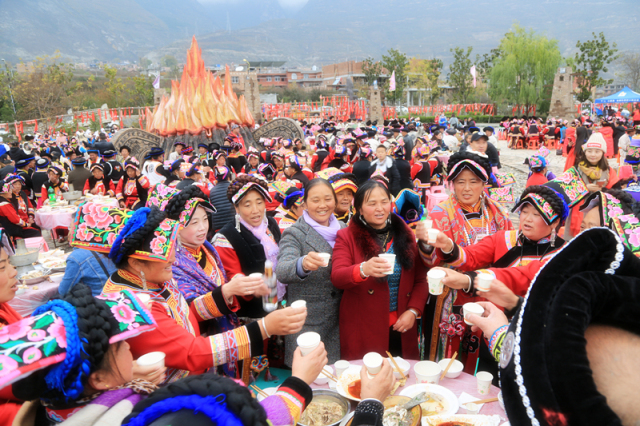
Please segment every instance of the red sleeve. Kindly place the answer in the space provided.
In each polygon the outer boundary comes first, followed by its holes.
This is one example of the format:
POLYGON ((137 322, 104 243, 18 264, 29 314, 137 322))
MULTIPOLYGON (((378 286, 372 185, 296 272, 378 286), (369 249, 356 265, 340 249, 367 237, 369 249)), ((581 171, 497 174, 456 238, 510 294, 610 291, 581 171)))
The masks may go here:
POLYGON ((524 266, 504 268, 489 268, 494 274, 499 281, 501 281, 517 295, 524 297, 534 277, 544 264, 544 262, 535 260, 524 266))
POLYGON ((86 195, 88 194, 90 190, 89 185, 89 181, 88 178, 86 182, 85 180, 85 184, 83 190, 83 194, 86 195))
POLYGON ((310 165, 311 170, 314 170, 316 161, 317 161, 318 157, 318 155, 314 153, 310 161, 309 167, 310 165))
POLYGON ((613 168, 609 168, 609 180, 606 186, 608 189, 612 188, 619 180, 617 173, 613 168))
POLYGON ((150 185, 150 183, 147 177, 142 175, 137 178, 140 185, 145 189, 149 189, 150 185))
POLYGON ((370 280, 375 280, 375 278, 368 278, 364 280, 356 280, 355 277, 359 275, 359 263, 356 263, 355 256, 355 248, 350 240, 350 234, 349 227, 338 231, 332 257, 333 262, 331 274, 331 281, 336 288, 344 290, 352 288, 370 280))
POLYGON ((457 245, 454 249, 450 256, 445 254, 439 249, 436 249, 437 256, 461 272, 472 271, 483 268, 489 267, 495 260, 497 249, 500 243, 499 238, 504 238, 504 232, 500 232, 486 237, 479 242, 463 248, 457 245), (452 257, 457 254, 457 257, 452 257))
POLYGON ((116 197, 119 200, 123 199, 123 182, 124 178, 122 177, 119 181, 115 191, 116 197))
POLYGON ((20 218, 15 209, 10 203, 7 202, 0 205, 0 216, 6 217, 10 221, 15 224, 21 226, 26 226, 26 223, 20 218))
POLYGON ((108 191, 106 191, 111 193, 111 196, 115 196, 115 188, 112 181, 110 179, 108 182, 108 191))
POLYGON ((243 274, 238 256, 233 248, 229 247, 225 247, 215 246, 223 265, 225 272, 226 276, 229 280, 233 278, 236 274, 243 274))
POLYGON ((411 168, 411 179, 413 180, 419 171, 420 172, 422 169, 422 164, 419 163, 415 163, 411 168))

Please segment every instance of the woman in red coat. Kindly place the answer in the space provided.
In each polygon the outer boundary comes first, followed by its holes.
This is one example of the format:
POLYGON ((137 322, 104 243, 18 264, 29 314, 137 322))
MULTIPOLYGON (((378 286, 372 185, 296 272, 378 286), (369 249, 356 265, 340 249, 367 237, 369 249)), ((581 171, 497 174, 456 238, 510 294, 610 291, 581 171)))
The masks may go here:
POLYGON ((332 258, 333 263, 331 279, 334 286, 344 291, 340 307, 340 335, 341 355, 342 359, 359 359, 369 352, 383 353, 388 350, 395 356, 400 355, 407 359, 418 359, 417 317, 422 314, 428 295, 426 280, 426 269, 420 260, 414 235, 402 219, 391 212, 392 203, 390 191, 379 180, 369 180, 358 189, 354 201, 356 212, 347 228, 338 231, 332 258), (378 255, 384 253, 395 254, 396 258, 391 275, 386 273, 390 265, 378 255))

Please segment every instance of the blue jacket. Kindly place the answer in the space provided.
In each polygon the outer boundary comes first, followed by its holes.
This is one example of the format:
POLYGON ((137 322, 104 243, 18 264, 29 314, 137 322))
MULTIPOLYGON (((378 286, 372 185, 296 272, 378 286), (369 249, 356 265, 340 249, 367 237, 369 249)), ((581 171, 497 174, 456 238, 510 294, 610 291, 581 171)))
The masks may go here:
POLYGON ((112 273, 117 269, 111 260, 102 254, 94 253, 99 257, 107 271, 106 275, 104 269, 91 251, 77 248, 69 255, 66 262, 67 264, 64 277, 61 282, 58 290, 61 295, 66 294, 74 286, 79 282, 81 282, 90 287, 93 295, 96 296, 101 293, 104 285, 112 273))

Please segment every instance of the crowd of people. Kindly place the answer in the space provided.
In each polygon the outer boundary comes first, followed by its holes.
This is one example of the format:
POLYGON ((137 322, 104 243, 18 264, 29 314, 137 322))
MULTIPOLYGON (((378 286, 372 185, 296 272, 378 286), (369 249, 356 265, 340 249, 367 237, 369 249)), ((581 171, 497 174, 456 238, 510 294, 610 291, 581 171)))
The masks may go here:
MULTIPOLYGON (((2 177, 0 280, 0 382, 5 418, 24 424, 183 424, 202 415, 218 424, 229 416, 244 424, 295 425, 312 396, 310 386, 328 362, 361 359, 368 351, 438 361, 457 352, 466 372, 482 371, 506 374, 524 375, 511 361, 513 342, 508 332, 521 324, 532 286, 548 270, 595 238, 615 253, 618 266, 605 268, 609 275, 628 272, 640 245, 635 233, 640 214, 633 177, 621 181, 607 160, 606 121, 573 147, 575 159, 559 177, 546 170, 549 150, 539 149, 528 161, 531 172, 525 191, 517 195, 512 210, 518 217, 517 226, 496 189, 506 189, 493 128, 448 123, 425 125, 409 119, 381 123, 350 120, 341 124, 332 120, 318 124, 300 122, 305 138, 245 141, 235 124, 223 142, 192 146, 178 138, 169 154, 161 147, 151 147, 139 162, 124 145, 117 152, 106 132, 90 143, 61 134, 28 137, 29 149, 13 145, 7 154, 15 162, 2 177), (73 248, 58 296, 24 319, 8 304, 16 292, 16 272, 8 260, 17 239, 41 235, 34 221, 34 209, 57 202, 70 186, 89 196, 102 195, 117 199, 118 207, 83 202, 67 235, 73 248), (276 394, 258 404, 234 378, 246 382, 267 363, 293 370, 276 394), (310 330, 319 334, 323 343, 305 357, 297 346, 297 337, 310 330), (463 321, 462 305, 478 301, 486 310, 472 328, 463 321), (164 367, 149 370, 134 360, 156 350, 165 354, 164 367), (445 288, 441 295, 430 294, 427 271, 443 270, 445 288), (432 188, 447 186, 447 198, 427 210, 432 188), (488 292, 478 288, 478 274, 494 277, 488 292), (306 300, 306 307, 291 307, 296 300, 306 300)), ((352 424, 382 425, 382 404, 395 382, 388 362, 374 378, 362 373, 362 399, 352 424)), ((508 415, 522 419, 522 391, 512 385, 503 386, 508 415)), ((559 414, 574 412, 569 398, 552 406, 559 414)), ((596 271, 605 256, 593 250, 600 258, 586 269, 596 271)))

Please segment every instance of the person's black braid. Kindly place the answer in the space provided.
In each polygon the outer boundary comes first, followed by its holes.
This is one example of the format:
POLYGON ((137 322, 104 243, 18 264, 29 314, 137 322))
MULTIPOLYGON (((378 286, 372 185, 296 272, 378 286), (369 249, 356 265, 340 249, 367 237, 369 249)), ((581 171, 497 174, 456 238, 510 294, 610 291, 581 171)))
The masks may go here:
POLYGON ((186 188, 177 194, 173 196, 167 204, 165 210, 167 217, 174 220, 178 220, 180 215, 184 210, 186 202, 193 198, 201 198, 205 200, 208 199, 199 187, 195 185, 191 185, 186 188))
POLYGON ((156 206, 152 206, 144 225, 135 231, 122 242, 120 249, 120 253, 123 253, 121 261, 116 264, 117 269, 123 267, 126 263, 127 258, 137 250, 141 248, 146 240, 156 229, 166 217, 166 213, 164 211, 160 211, 156 206))
POLYGON ((526 188, 521 195, 520 199, 524 198, 527 194, 532 193, 536 193, 543 197, 549 204, 556 213, 562 216, 566 205, 564 201, 558 193, 549 187, 537 185, 533 185, 526 188))
MULTIPOLYGON (((81 372, 80 380, 86 388, 89 375, 100 368, 110 346, 109 341, 113 326, 110 320, 113 316, 108 307, 93 296, 90 288, 84 284, 78 283, 70 289, 67 294, 58 298, 73 305, 77 313, 79 337, 83 340, 84 351, 82 355, 84 359, 88 359, 91 366, 89 372, 81 372)), ((57 401, 64 402, 65 395, 52 395, 49 391, 46 397, 53 402, 57 401)), ((79 378, 76 371, 75 374, 69 374, 65 380, 65 385, 68 386, 79 378)))
MULTIPOLYGON (((179 380, 155 391, 152 395, 136 404, 131 413, 121 424, 125 425, 147 408, 166 399, 178 396, 192 395, 209 396, 225 395, 226 408, 237 416, 243 425, 267 426, 267 413, 257 400, 253 398, 249 390, 228 378, 212 374, 202 374, 187 377, 179 380)), ((185 418, 190 416, 194 413, 186 411, 185 418)))
POLYGON ((227 190, 227 196, 230 202, 234 196, 246 183, 251 182, 256 183, 263 187, 264 189, 268 190, 267 183, 263 180, 253 176, 241 175, 236 178, 230 185, 227 190))

